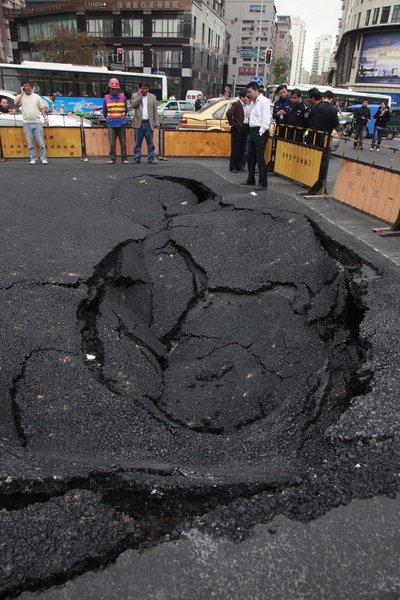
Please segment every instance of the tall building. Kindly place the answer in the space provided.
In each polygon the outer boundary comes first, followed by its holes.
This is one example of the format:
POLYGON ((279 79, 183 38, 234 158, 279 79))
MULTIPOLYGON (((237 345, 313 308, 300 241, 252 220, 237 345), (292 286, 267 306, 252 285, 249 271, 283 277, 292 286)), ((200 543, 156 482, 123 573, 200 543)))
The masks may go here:
POLYGON ((269 84, 272 65, 265 65, 266 50, 270 49, 274 52, 275 45, 276 17, 276 9, 273 0, 256 0, 251 3, 247 0, 240 2, 236 0, 226 0, 226 28, 230 35, 230 49, 227 82, 229 86, 243 87, 254 77, 258 76, 262 79, 264 84, 269 84))
POLYGON ((301 73, 304 51, 306 32, 306 24, 298 17, 291 17, 291 31, 290 29, 293 45, 293 49, 289 85, 294 85, 301 82, 301 73))
POLYGON ((57 26, 86 32, 90 35, 103 38, 106 46, 105 66, 113 66, 116 62, 117 47, 124 47, 125 69, 146 73, 162 71, 175 81, 175 96, 184 96, 187 89, 198 89, 208 96, 214 96, 223 83, 225 47, 225 0, 73 0, 61 0, 57 3, 44 0, 26 0, 26 6, 18 11, 10 11, 10 29, 15 62, 39 58, 31 41, 39 35, 46 39, 51 35, 52 27, 57 26))
POLYGON ((284 60, 290 68, 291 64, 293 51, 293 43, 291 35, 291 17, 284 15, 277 15, 276 20, 276 32, 275 53, 275 57, 284 60))
POLYGON ((311 75, 321 75, 329 71, 331 61, 332 57, 332 47, 333 39, 332 35, 324 34, 316 38, 314 49, 312 65, 311 71, 311 75))
POLYGON ((343 0, 342 7, 342 15, 339 23, 336 59, 335 85, 340 87, 349 86, 356 90, 368 92, 386 92, 392 96, 392 105, 400 105, 400 5, 399 0, 370 0, 366 3, 362 0, 343 0))
POLYGON ((6 16, 8 12, 21 8, 25 4, 24 0, 2 0, 0 8, 0 62, 13 62, 13 56, 11 38, 8 18, 6 16))

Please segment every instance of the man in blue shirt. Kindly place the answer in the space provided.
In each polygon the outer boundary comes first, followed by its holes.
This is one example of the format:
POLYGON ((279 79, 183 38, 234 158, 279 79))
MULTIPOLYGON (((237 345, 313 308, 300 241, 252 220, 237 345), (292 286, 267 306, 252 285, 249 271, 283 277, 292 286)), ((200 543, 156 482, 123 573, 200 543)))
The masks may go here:
POLYGON ((127 159, 126 136, 127 114, 127 102, 124 93, 119 92, 119 81, 115 78, 111 78, 108 84, 111 93, 105 95, 103 106, 103 113, 106 120, 106 124, 108 128, 110 148, 109 153, 109 159, 107 164, 115 164, 116 160, 116 139, 119 138, 121 149, 122 163, 129 164, 127 159))

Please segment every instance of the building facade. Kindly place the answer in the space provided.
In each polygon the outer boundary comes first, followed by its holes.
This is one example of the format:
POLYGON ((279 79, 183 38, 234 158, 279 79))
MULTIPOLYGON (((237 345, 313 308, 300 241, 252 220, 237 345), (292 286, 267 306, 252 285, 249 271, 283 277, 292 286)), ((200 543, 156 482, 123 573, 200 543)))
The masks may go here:
POLYGON ((276 60, 282 60, 285 64, 287 68, 287 76, 282 80, 275 80, 274 83, 279 84, 288 82, 291 66, 293 51, 293 44, 291 34, 291 17, 286 15, 277 15, 276 20, 276 38, 274 58, 276 60))
POLYGON ((107 66, 116 66, 117 48, 124 48, 124 64, 117 67, 144 73, 162 72, 171 78, 174 94, 178 97, 184 97, 187 89, 199 89, 207 96, 213 96, 223 84, 225 43, 225 0, 75 0, 43 1, 27 0, 24 8, 8 11, 14 61, 40 60, 32 43, 36 36, 50 37, 53 26, 61 26, 68 29, 85 32, 92 36, 102 37, 107 49, 100 61, 107 66))
POLYGON ((311 75, 315 75, 319 76, 323 74, 329 72, 330 66, 332 59, 332 50, 333 36, 326 34, 324 34, 316 38, 313 55, 313 58, 311 70, 311 75))
POLYGON ((290 75, 289 84, 294 85, 302 82, 302 77, 301 72, 303 60, 306 32, 306 23, 298 17, 291 17, 291 27, 290 31, 293 44, 293 50, 290 75))
POLYGON ((9 11, 17 10, 23 7, 25 3, 24 0, 2 0, 0 8, 0 62, 13 62, 12 42, 10 32, 9 22, 6 16, 9 11))
POLYGON ((336 69, 334 81, 336 86, 345 87, 349 86, 358 91, 387 93, 392 96, 393 105, 400 105, 400 5, 399 0, 369 0, 365 2, 361 0, 344 0, 342 6, 342 15, 339 25, 336 56, 336 69))
POLYGON ((274 54, 276 30, 276 9, 273 0, 247 0, 240 2, 233 0, 226 0, 226 28, 230 35, 230 47, 227 82, 232 88, 242 88, 254 77, 259 77, 266 86, 270 82, 272 65, 265 62, 266 50, 271 49, 274 54))

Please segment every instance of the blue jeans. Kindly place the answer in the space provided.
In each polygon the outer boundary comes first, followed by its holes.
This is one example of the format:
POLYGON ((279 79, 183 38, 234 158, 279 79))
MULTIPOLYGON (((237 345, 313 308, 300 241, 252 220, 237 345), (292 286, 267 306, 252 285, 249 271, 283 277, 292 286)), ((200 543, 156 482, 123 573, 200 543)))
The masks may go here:
POLYGON ((372 145, 373 146, 371 146, 373 149, 376 143, 376 137, 377 139, 377 147, 379 147, 381 143, 382 139, 382 136, 385 130, 381 128, 382 129, 378 129, 379 128, 375 127, 373 132, 372 145))
POLYGON ((44 134, 43 127, 41 123, 23 123, 23 127, 25 135, 27 142, 29 154, 31 160, 37 160, 37 155, 36 150, 34 144, 35 139, 40 151, 40 159, 42 160, 46 159, 46 151, 44 139, 44 134))
POLYGON ((154 161, 155 155, 155 148, 153 140, 153 132, 150 126, 149 121, 143 121, 140 127, 134 129, 135 133, 135 142, 133 159, 136 161, 141 159, 141 146, 144 137, 147 143, 148 149, 148 161, 154 161))

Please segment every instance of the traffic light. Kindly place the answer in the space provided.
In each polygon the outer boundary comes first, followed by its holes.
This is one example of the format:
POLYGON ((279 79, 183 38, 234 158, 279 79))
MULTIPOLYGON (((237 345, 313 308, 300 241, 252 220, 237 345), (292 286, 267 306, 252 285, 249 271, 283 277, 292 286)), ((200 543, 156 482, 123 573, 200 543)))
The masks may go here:
POLYGON ((125 52, 123 48, 122 47, 118 47, 120 48, 117 48, 117 63, 122 64, 124 63, 124 54, 125 52))
POLYGON ((265 61, 267 65, 271 64, 272 58, 272 49, 267 49, 266 52, 266 57, 265 61))

